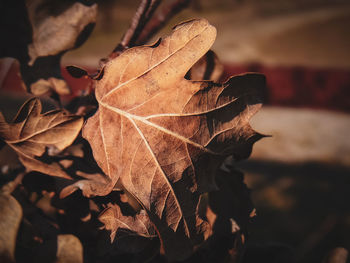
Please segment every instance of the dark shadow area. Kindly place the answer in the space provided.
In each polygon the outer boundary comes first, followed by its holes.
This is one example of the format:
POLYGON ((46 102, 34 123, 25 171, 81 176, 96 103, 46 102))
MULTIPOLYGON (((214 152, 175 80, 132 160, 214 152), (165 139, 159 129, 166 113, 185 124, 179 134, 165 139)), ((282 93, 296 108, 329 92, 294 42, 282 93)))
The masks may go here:
POLYGON ((350 249, 350 207, 348 203, 350 196, 349 188, 350 184, 350 168, 345 166, 321 163, 286 164, 282 163, 252 160, 238 163, 238 168, 245 172, 246 183, 252 190, 252 198, 257 210, 257 216, 253 221, 251 228, 249 240, 250 245, 255 246, 263 244, 278 244, 293 247, 296 262, 322 262, 322 259, 330 249, 339 246, 350 249))

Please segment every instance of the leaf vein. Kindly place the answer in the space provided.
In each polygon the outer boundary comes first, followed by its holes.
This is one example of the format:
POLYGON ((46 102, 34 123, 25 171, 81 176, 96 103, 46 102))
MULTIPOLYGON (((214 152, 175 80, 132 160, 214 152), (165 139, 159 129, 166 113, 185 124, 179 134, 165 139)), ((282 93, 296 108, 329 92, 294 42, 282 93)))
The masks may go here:
POLYGON ((185 230, 187 236, 190 237, 190 234, 188 226, 186 220, 184 219, 184 215, 181 207, 170 181, 169 180, 162 168, 159 162, 147 140, 142 132, 134 121, 134 120, 130 118, 130 120, 133 124, 136 130, 137 130, 145 144, 149 152, 153 158, 155 162, 155 163, 163 176, 173 196, 180 213, 181 217, 182 218, 184 222, 185 230))

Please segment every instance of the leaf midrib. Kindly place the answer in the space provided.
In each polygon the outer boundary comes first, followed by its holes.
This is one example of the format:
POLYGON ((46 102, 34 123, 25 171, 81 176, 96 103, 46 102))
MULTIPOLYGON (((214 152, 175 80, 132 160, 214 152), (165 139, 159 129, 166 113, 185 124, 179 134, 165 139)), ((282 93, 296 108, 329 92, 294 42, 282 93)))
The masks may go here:
MULTIPOLYGON (((163 170, 158 160, 150 146, 147 140, 142 132, 136 124, 133 119, 127 118, 131 121, 135 128, 138 132, 145 144, 156 164, 158 168, 162 174, 165 179, 166 183, 167 183, 169 188, 173 195, 178 208, 181 214, 181 217, 184 222, 184 223, 186 234, 189 238, 191 236, 189 230, 187 222, 186 222, 182 208, 176 194, 175 193, 171 183, 163 170)), ((179 225, 177 225, 176 230, 178 226, 179 225)))
MULTIPOLYGON (((37 135, 47 132, 49 132, 49 130, 57 127, 61 125, 63 125, 69 122, 77 120, 79 118, 70 118, 72 119, 64 120, 63 121, 58 123, 53 126, 42 129, 31 134, 26 137, 18 139, 19 140, 8 140, 5 142, 9 143, 14 144, 23 142, 28 140, 37 135)), ((74 130, 76 129, 68 128, 63 128, 61 129, 68 130, 74 130)))
POLYGON ((212 151, 204 147, 200 144, 193 141, 187 138, 167 129, 154 123, 149 121, 145 118, 140 116, 135 115, 111 106, 103 102, 100 102, 100 105, 112 111, 125 117, 129 119, 137 120, 145 124, 155 128, 163 132, 179 139, 182 141, 192 145, 208 153, 215 155, 219 155, 221 154, 212 151))

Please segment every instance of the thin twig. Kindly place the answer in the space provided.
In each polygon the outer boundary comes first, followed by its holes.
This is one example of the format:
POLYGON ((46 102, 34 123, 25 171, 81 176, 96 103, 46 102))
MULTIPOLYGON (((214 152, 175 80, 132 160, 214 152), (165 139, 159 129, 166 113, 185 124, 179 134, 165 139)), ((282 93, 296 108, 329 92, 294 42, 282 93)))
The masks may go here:
POLYGON ((130 26, 124 35, 121 41, 113 51, 109 57, 113 58, 119 55, 123 51, 128 48, 135 46, 135 43, 138 38, 146 25, 161 2, 161 0, 142 0, 133 18, 130 26))
POLYGON ((140 36, 136 41, 136 45, 140 45, 144 44, 154 36, 158 31, 164 27, 169 20, 184 9, 187 8, 191 1, 192 0, 178 0, 166 6, 159 14, 158 14, 151 20, 149 22, 143 30, 140 36))
MULTIPOLYGON (((143 24, 143 29, 144 29, 146 25, 149 21, 160 4, 162 0, 152 0, 152 1, 148 10, 146 14, 146 17, 144 25, 143 24)), ((143 31, 139 32, 142 33, 142 32, 143 31)), ((140 33, 138 36, 139 37, 140 33)), ((135 40, 136 41, 137 37, 135 40)))
POLYGON ((149 0, 142 0, 132 20, 131 24, 129 28, 126 32, 121 42, 120 41, 120 45, 124 47, 128 47, 139 33, 140 29, 142 26, 144 20, 151 1, 149 0))
POLYGON ((130 26, 124 35, 121 41, 113 51, 108 57, 107 59, 101 59, 100 64, 103 65, 108 61, 118 56, 125 50, 131 47, 144 44, 151 38, 163 27, 164 27, 169 20, 184 9, 190 4, 191 0, 177 0, 165 7, 162 11, 158 13, 156 17, 152 17, 157 8, 160 4, 162 0, 142 0, 139 6, 132 19, 130 26))

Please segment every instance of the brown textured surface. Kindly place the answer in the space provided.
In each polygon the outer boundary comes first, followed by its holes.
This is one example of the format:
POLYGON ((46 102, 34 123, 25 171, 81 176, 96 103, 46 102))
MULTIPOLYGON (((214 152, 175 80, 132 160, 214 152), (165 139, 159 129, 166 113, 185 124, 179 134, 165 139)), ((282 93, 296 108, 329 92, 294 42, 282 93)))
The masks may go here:
POLYGON ((119 178, 124 187, 141 202, 156 227, 169 258, 186 258, 194 245, 202 241, 206 225, 196 214, 199 194, 214 189, 213 173, 224 158, 232 153, 237 159, 249 156, 252 144, 262 137, 249 127, 249 119, 261 106, 261 91, 265 81, 263 75, 251 74, 233 77, 223 84, 185 80, 184 76, 191 66, 208 51, 216 36, 216 30, 205 20, 194 20, 177 26, 172 34, 155 47, 139 47, 130 49, 106 65, 102 79, 96 82, 96 97, 99 104, 99 111, 89 119, 83 130, 83 136, 90 142, 96 161, 111 180, 108 186, 100 188, 94 186, 82 188, 85 194, 105 195, 109 193, 119 178))
POLYGON ((39 171, 48 174, 65 178, 70 178, 56 163, 48 164, 41 161, 36 158, 42 156, 45 152, 47 147, 52 147, 53 150, 62 150, 67 147, 72 143, 79 133, 83 123, 82 118, 67 113, 61 110, 56 110, 41 114, 42 107, 39 99, 34 98, 27 101, 21 108, 12 122, 8 124, 0 112, 0 136, 9 146, 17 152, 21 161, 26 167, 29 170, 39 171))

